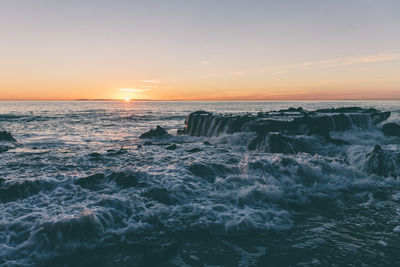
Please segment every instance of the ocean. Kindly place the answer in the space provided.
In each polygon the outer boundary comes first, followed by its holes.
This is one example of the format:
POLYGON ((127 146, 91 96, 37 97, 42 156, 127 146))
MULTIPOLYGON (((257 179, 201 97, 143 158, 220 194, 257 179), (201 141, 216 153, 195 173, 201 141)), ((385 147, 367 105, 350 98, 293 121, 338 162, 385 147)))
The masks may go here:
MULTIPOLYGON (((27 102, 16 102, 0 102, 0 131, 10 132, 16 141, 0 140, 0 266, 307 266, 395 266, 400 264, 400 166, 399 158, 400 137, 383 135, 381 128, 383 123, 400 122, 400 101, 363 101, 317 102, 313 101, 267 102, 89 102, 27 102), (358 107, 392 112, 386 121, 359 127, 354 124, 350 129, 330 132, 329 140, 315 136, 302 151, 277 152, 263 146, 249 149, 249 144, 255 137, 255 132, 238 130, 213 132, 207 129, 191 134, 177 134, 185 125, 185 118, 191 113, 200 110, 228 116, 252 116, 292 107, 310 111, 344 107, 358 107), (139 139, 140 135, 158 125, 166 129, 169 135, 154 139, 139 139), (373 163, 387 167, 378 171, 373 163)), ((309 140, 311 136, 304 134, 301 138, 309 140)))

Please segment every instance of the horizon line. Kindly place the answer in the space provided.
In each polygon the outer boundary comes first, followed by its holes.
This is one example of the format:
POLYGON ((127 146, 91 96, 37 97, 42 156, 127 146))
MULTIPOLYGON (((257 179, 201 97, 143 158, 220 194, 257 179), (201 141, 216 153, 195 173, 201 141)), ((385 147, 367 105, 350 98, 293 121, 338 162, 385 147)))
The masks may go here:
POLYGON ((325 98, 327 99, 319 98, 313 98, 283 99, 270 99, 266 98, 260 99, 243 99, 237 98, 239 99, 132 99, 129 101, 122 99, 0 99, 0 102, 203 102, 228 102, 226 101, 238 102, 242 101, 243 102, 250 101, 248 102, 267 101, 322 101, 400 101, 400 98, 345 98, 341 99, 337 98, 325 98))

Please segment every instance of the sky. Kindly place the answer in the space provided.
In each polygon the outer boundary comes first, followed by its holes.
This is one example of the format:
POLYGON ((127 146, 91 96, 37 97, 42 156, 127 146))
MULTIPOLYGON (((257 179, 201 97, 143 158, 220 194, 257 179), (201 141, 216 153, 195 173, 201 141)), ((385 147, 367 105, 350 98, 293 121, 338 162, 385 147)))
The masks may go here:
POLYGON ((253 0, 161 0, 157 1, 97 0, 0 0, 0 100, 126 99, 189 100, 295 100, 346 99, 400 99, 400 0, 338 0, 332 1, 292 0, 269 1, 253 0))

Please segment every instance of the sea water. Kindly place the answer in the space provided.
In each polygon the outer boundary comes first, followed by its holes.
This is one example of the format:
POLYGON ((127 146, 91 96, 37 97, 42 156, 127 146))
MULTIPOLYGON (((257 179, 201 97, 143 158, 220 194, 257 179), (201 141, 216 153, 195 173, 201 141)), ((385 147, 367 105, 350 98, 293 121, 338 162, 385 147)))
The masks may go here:
POLYGON ((197 137, 175 134, 184 127, 185 117, 198 110, 228 114, 252 114, 291 107, 313 110, 324 108, 359 106, 392 112, 387 122, 400 122, 400 103, 395 101, 285 102, 76 102, 0 102, 0 131, 10 131, 18 143, 0 155, 0 266, 29 266, 33 265, 66 266, 253 266, 399 265, 400 260, 400 182, 396 176, 382 177, 365 171, 365 156, 378 144, 389 150, 399 151, 400 137, 384 137, 379 128, 354 130, 350 133, 331 133, 352 144, 335 148, 333 153, 325 153, 324 148, 317 154, 298 153, 294 154, 267 153, 259 150, 249 151, 245 146, 254 137, 254 133, 223 134, 211 137, 197 137), (137 137, 159 124, 172 135, 153 145, 137 137), (165 148, 172 144, 177 145, 174 151, 165 148))

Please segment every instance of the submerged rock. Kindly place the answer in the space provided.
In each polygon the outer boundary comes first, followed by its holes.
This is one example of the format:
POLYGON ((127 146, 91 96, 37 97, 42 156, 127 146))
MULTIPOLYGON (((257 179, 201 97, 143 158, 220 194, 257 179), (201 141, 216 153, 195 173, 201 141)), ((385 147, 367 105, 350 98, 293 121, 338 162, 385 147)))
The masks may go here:
POLYGON ((387 123, 382 126, 382 132, 387 136, 400 136, 400 125, 395 123, 387 123))
POLYGON ((165 149, 170 150, 176 150, 178 148, 176 144, 171 144, 173 145, 170 145, 166 147, 165 148, 165 149))
POLYGON ((50 184, 45 182, 26 180, 28 181, 20 181, 11 183, 6 185, 3 181, 1 184, 0 189, 0 202, 7 203, 7 202, 16 201, 20 199, 26 198, 38 193, 42 190, 46 190, 52 187, 50 184))
POLYGON ((144 192, 142 195, 147 198, 154 200, 161 203, 169 205, 174 204, 176 203, 176 199, 172 197, 170 193, 166 188, 152 187, 144 192))
POLYGON ((194 148, 186 150, 186 151, 190 153, 194 153, 202 151, 202 149, 198 148, 194 148))
POLYGON ((16 142, 16 139, 12 136, 10 132, 4 131, 0 131, 0 141, 3 141, 16 142))
POLYGON ((99 190, 105 188, 104 184, 102 183, 114 181, 117 185, 124 187, 129 187, 136 186, 138 185, 138 181, 137 177, 133 174, 126 173, 122 172, 115 172, 107 176, 101 173, 96 174, 81 178, 74 180, 74 184, 81 186, 83 188, 91 190, 99 190))
POLYGON ((189 171, 195 175, 200 177, 207 181, 212 183, 214 182, 216 177, 224 177, 229 174, 234 173, 238 170, 230 168, 229 167, 223 164, 213 163, 200 162, 196 162, 191 164, 188 168, 189 171))
POLYGON ((7 151, 16 147, 17 143, 16 145, 17 140, 13 137, 11 133, 6 131, 0 131, 0 153, 6 152, 7 151))
POLYGON ((74 180, 74 182, 73 183, 82 187, 83 188, 93 190, 97 190, 101 188, 101 183, 105 182, 106 178, 104 174, 100 173, 96 174, 81 178, 74 180))
POLYGON ((170 136, 167 131, 163 128, 159 126, 157 126, 156 129, 152 129, 149 131, 142 134, 139 138, 142 139, 159 138, 166 137, 170 136))
POLYGON ((108 178, 110 180, 116 181, 115 182, 116 184, 121 186, 124 187, 128 187, 137 186, 138 184, 138 180, 136 176, 135 175, 122 172, 114 172, 116 173, 112 173, 108 178))

